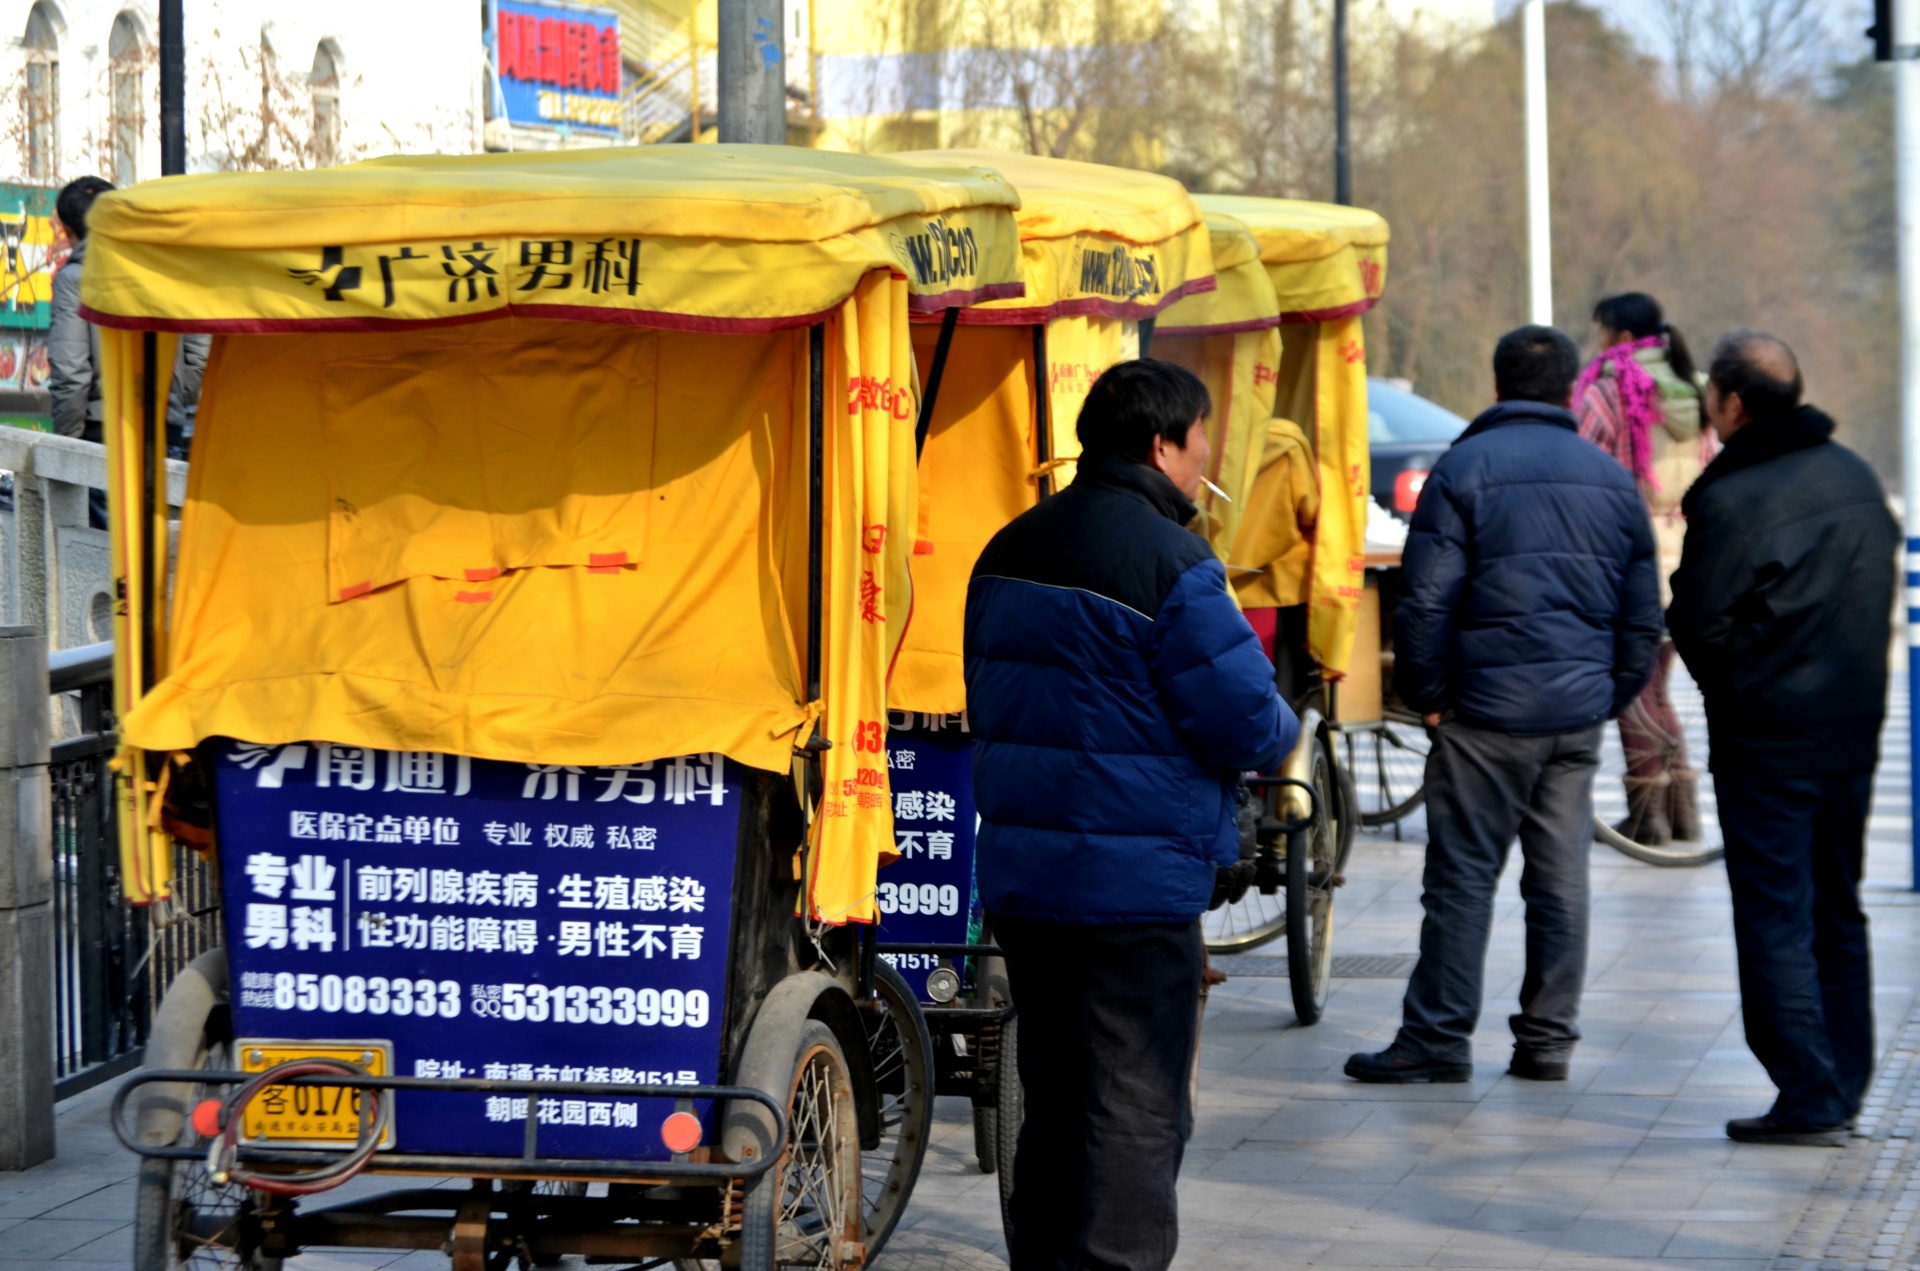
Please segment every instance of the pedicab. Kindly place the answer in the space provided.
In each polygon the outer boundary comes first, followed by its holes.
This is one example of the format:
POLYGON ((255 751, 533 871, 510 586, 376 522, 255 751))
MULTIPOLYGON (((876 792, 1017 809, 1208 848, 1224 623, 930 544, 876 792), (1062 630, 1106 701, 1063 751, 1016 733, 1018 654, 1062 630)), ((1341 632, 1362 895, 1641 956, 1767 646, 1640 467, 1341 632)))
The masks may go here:
POLYGON ((917 362, 927 369, 913 556, 914 614, 891 681, 889 739, 900 859, 880 872, 881 953, 910 980, 933 1032, 937 1092, 973 1100, 976 1156, 983 1172, 997 1173, 1004 1220, 1022 1105, 1016 1062, 1018 1028, 1002 962, 983 921, 974 884, 975 807, 962 654, 966 588, 977 557, 995 532, 1073 475, 1079 406, 1100 371, 1139 350, 1142 329, 1177 299, 1213 286, 1209 246, 1199 210, 1179 183, 1156 175, 1066 160, 990 152, 940 151, 890 156, 914 165, 965 163, 995 168, 1017 191, 1026 294, 914 316, 917 362))
POLYGON ((1360 807, 1352 776, 1356 739, 1382 728, 1377 595, 1365 587, 1365 538, 1369 477, 1363 316, 1383 294, 1388 228, 1382 217, 1365 209, 1241 196, 1200 195, 1207 212, 1236 218, 1253 237, 1257 259, 1271 286, 1281 346, 1273 370, 1272 414, 1244 480, 1246 503, 1226 551, 1230 579, 1245 610, 1272 641, 1280 683, 1302 718, 1302 744, 1282 765, 1280 776, 1304 785, 1269 786, 1256 886, 1206 919, 1209 949, 1220 953, 1249 950, 1286 935, 1292 998, 1301 1023, 1318 1021, 1330 986, 1335 888, 1340 886, 1360 807), (1302 850, 1276 860, 1277 822, 1308 825, 1302 850))
POLYGON ((224 887, 227 945, 184 971, 160 1005, 144 1067, 116 1096, 115 1131, 141 1157, 133 1266, 275 1268, 308 1247, 444 1250, 458 1271, 588 1260, 858 1267, 891 1216, 862 1203, 862 1150, 893 1176, 896 1217, 926 1144, 899 1125, 874 1070, 880 1029, 910 1046, 926 1034, 862 982, 856 930, 873 924, 876 865, 893 846, 884 680, 909 612, 915 383, 908 313, 1020 292, 1014 192, 994 173, 772 147, 677 148, 381 160, 325 172, 184 177, 109 195, 95 207, 86 312, 102 329, 112 495, 122 852, 133 898, 164 904, 174 833, 206 837, 224 887), (214 332, 176 556, 159 498, 166 375, 180 332, 214 332), (406 1184, 317 1207, 304 1199, 362 1174, 406 1184))

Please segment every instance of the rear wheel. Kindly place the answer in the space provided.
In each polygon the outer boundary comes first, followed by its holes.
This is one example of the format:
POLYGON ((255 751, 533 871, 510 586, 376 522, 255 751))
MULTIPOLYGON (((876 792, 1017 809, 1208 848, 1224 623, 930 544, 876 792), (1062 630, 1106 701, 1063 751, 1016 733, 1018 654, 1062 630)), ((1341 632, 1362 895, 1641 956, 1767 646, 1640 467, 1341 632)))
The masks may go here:
POLYGON ((1425 766, 1431 744, 1425 727, 1417 717, 1398 712, 1391 712, 1377 724, 1342 731, 1347 769, 1351 776, 1355 796, 1354 813, 1360 827, 1379 828, 1397 823, 1422 805, 1425 793, 1425 766))
MULTIPOLYGON (((992 1099, 983 1099, 978 1092, 972 1113, 976 1159, 980 1172, 993 1175, 999 1167, 999 1099, 997 1091, 992 1099)), ((986 1008, 1003 1008, 1011 999, 1003 960, 996 956, 983 960, 980 970, 979 988, 974 999, 976 1005, 986 1008)), ((1002 1068, 995 1067, 995 1083, 1001 1080, 1002 1068)))
MULTIPOLYGON (((137 1174, 132 1263, 133 1271, 279 1271, 281 1259, 264 1257, 251 1247, 254 1195, 244 1186, 214 1183, 203 1160, 183 1161, 144 1159, 137 1174)), ((231 1070, 230 1038, 213 1035, 211 1027, 195 1067, 205 1070, 231 1070)), ((188 1122, 182 1129, 176 1145, 199 1147, 203 1143, 188 1122)), ((188 1102, 189 1110, 209 1094, 209 1087, 194 1087, 188 1102)))
POLYGON ((1290 834, 1287 848, 1286 925, 1289 979, 1297 1020, 1304 1026, 1319 1021, 1330 989, 1334 898, 1340 845, 1338 777, 1330 741, 1323 732, 1321 742, 1314 747, 1308 778, 1315 791, 1315 813, 1306 827, 1290 834))
POLYGON ((999 1046, 994 1149, 1004 1239, 1011 1251, 1013 1238, 1011 1212, 1017 1143, 1024 1118, 1024 1094, 1018 1071, 1018 1016, 1010 1015, 1003 1025, 999 1046))
POLYGON ((1722 859, 1725 854, 1724 846, 1706 846, 1698 842, 1676 841, 1666 845, 1654 846, 1643 844, 1621 833, 1596 814, 1594 818, 1595 842, 1608 846, 1632 859, 1652 865, 1671 867, 1689 867, 1705 865, 1722 859))
POLYGON ((876 964, 875 987, 877 1000, 864 1019, 878 1094, 880 1137, 876 1147, 862 1152, 861 1165, 866 1259, 875 1259, 901 1217, 922 1165, 932 1126, 933 1059, 931 1038, 919 1005, 905 981, 892 967, 883 962, 876 964))
POLYGON ((848 1064, 835 1036, 825 1023, 809 1019, 803 1026, 788 1099, 789 1130, 782 1156, 770 1170, 748 1182, 742 1214, 741 1263, 742 1271, 762 1271, 793 1266, 836 1270, 859 1267, 864 1260, 859 1132, 848 1064))

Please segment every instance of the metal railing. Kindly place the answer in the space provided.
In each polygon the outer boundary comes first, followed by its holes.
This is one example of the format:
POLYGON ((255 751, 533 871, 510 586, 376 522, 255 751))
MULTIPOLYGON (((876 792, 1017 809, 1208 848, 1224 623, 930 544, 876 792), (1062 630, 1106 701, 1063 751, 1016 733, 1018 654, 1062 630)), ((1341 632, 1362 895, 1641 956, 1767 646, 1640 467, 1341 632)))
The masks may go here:
POLYGON ((111 704, 112 645, 101 644, 53 653, 49 659, 50 691, 78 696, 80 734, 52 744, 49 768, 52 831, 56 1098, 68 1097, 138 1066, 154 1009, 176 973, 202 951, 220 942, 220 918, 216 871, 193 850, 178 846, 173 901, 163 909, 137 909, 126 904, 121 888, 116 799, 110 763, 118 742, 111 704))

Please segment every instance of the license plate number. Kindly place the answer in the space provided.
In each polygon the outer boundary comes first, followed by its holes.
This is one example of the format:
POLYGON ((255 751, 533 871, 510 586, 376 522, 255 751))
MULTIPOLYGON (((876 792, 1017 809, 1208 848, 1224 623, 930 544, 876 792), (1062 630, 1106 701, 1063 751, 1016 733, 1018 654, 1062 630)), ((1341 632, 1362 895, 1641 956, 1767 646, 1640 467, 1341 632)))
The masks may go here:
MULTIPOLYGON (((241 1137, 244 1142, 281 1145, 335 1145, 359 1140, 362 1097, 361 1092, 343 1087, 287 1085, 271 1085, 251 1101, 243 1116, 241 1137)), ((293 1060, 315 1058, 344 1060, 362 1067, 375 1076, 387 1076, 391 1069, 391 1044, 384 1042, 348 1042, 332 1044, 301 1042, 242 1041, 236 1044, 242 1072, 259 1073, 293 1060)), ((381 1146, 393 1146, 393 1123, 391 1117, 381 1146)))

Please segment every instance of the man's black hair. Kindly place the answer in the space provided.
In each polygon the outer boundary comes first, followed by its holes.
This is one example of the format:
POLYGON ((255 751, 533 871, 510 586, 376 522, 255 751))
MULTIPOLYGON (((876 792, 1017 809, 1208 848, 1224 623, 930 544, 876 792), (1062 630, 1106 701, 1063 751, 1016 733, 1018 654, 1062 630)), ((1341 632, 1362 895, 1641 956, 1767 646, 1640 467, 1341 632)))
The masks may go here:
POLYGON ((1109 453, 1145 464, 1153 452, 1153 438, 1162 437, 1183 449, 1193 421, 1210 413, 1212 403, 1206 386, 1194 373, 1176 364, 1148 357, 1113 364, 1094 382, 1078 416, 1077 434, 1084 453, 1109 453))
POLYGON ((74 180, 63 187, 56 199, 56 215, 76 239, 84 239, 87 234, 87 218, 93 203, 101 193, 115 189, 113 184, 97 176, 86 176, 74 180))
POLYGON ((1738 394, 1750 418, 1757 422, 1784 417, 1800 405, 1804 389, 1801 371, 1791 348, 1777 337, 1752 329, 1740 329, 1723 336, 1715 345, 1708 377, 1722 395, 1738 394))
POLYGON ((1496 391, 1501 401, 1528 401, 1560 406, 1566 405, 1580 370, 1579 351, 1570 338, 1556 328, 1539 325, 1527 325, 1509 332, 1499 340, 1493 358, 1496 391))

